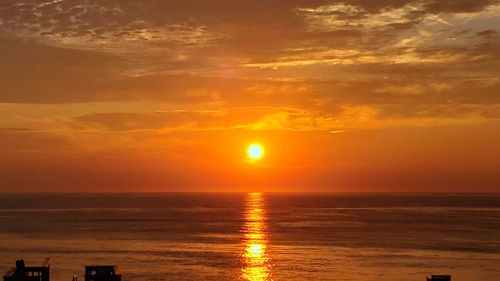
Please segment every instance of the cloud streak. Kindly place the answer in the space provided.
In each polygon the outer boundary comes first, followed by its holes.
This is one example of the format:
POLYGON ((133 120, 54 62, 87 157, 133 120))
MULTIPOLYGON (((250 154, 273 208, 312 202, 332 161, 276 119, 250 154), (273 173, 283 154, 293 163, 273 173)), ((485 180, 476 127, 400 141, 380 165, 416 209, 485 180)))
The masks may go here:
MULTIPOLYGON (((399 176, 408 175, 414 157, 423 163, 448 163, 444 158, 459 151, 443 146, 443 154, 423 136, 427 134, 451 141, 473 129, 477 138, 465 142, 478 146, 500 137, 496 131, 487 137, 488 128, 497 126, 500 118, 500 2, 491 0, 294 0, 212 1, 52 0, 5 0, 0 7, 0 125, 0 145, 8 157, 0 163, 15 175, 22 171, 13 169, 36 159, 50 163, 48 158, 28 155, 53 155, 54 176, 68 164, 79 175, 91 166, 85 163, 96 161, 106 168, 123 161, 142 171, 154 168, 152 163, 168 166, 170 175, 183 174, 183 179, 189 178, 189 173, 168 163, 187 168, 187 158, 196 160, 192 168, 219 183, 211 161, 225 163, 221 169, 237 174, 246 169, 223 149, 237 150, 251 139, 263 139, 272 144, 279 139, 282 143, 273 147, 277 152, 285 146, 289 151, 265 164, 276 169, 282 161, 309 176, 315 174, 326 182, 335 182, 330 176, 333 166, 348 174, 363 166, 364 156, 371 166, 363 170, 373 175, 380 171, 377 165, 400 172, 399 176), (419 153, 407 152, 403 146, 383 157, 373 151, 400 145, 397 137, 411 134, 411 130, 424 130, 414 139, 404 139, 419 153), (443 158, 424 157, 427 148, 443 158), (295 155, 294 150, 310 150, 310 155, 295 155), (301 147, 299 143, 315 143, 314 148, 301 147), (373 148, 356 154, 365 145, 373 148), (35 130, 18 130, 14 128, 31 128, 35 130), (335 150, 337 146, 347 152, 335 150)), ((477 149, 465 155, 478 163, 494 163, 485 151, 477 149)), ((449 170, 450 175, 465 172, 464 166, 449 170)), ((398 183, 387 175, 378 182, 398 183)), ((484 172, 474 175, 486 175, 494 169, 484 166, 484 172)), ((430 181, 436 176, 426 169, 430 181)), ((29 166, 32 171, 40 171, 41 167, 29 166)), ((302 184, 311 183, 303 176, 302 184)))

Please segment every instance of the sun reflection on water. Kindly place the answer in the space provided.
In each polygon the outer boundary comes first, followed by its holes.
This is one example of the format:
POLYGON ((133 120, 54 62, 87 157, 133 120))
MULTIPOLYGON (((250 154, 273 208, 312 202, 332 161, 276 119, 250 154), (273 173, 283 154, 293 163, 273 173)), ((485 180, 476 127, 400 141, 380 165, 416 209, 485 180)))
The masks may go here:
POLYGON ((251 281, 272 281, 271 261, 267 253, 267 248, 268 244, 265 217, 264 203, 261 193, 250 193, 247 198, 243 218, 244 223, 242 229, 244 236, 243 242, 244 250, 242 257, 243 266, 241 272, 241 279, 251 281))

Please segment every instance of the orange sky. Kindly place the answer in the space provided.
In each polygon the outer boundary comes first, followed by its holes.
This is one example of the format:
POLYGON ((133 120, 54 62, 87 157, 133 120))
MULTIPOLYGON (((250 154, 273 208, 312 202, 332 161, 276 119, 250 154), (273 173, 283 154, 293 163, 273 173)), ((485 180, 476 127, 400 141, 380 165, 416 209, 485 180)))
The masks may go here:
POLYGON ((394 0, 372 1, 275 0, 137 1, 128 0, 40 1, 8 1, 0 7, 0 191, 14 192, 33 191, 254 191, 377 191, 500 192, 500 2, 488 0, 394 0), (253 142, 260 142, 267 150, 262 161, 248 163, 245 148, 253 142))

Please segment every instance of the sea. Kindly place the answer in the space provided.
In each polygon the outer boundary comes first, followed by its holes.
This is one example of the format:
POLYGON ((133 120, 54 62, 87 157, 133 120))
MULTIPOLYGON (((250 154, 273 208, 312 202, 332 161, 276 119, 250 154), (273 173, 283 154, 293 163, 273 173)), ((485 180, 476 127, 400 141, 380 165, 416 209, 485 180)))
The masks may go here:
POLYGON ((84 265, 119 265, 123 280, 180 280, 321 281, 423 281, 432 274, 451 274, 453 281, 500 281, 500 194, 440 194, 344 193, 135 193, 113 194, 42 194, 0 194, 0 271, 4 272, 15 265, 15 260, 24 259, 27 266, 39 266, 46 256, 51 258, 51 280, 59 281, 84 280, 84 265))

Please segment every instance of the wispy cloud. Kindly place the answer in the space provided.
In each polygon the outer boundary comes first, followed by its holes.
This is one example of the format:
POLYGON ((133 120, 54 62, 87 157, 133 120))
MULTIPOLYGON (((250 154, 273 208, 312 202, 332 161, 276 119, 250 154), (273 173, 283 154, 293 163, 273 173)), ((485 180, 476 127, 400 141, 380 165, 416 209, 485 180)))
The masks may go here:
MULTIPOLYGON (((10 163, 36 163, 29 158, 32 152, 44 151, 52 155, 62 171, 70 161, 77 171, 92 159, 102 159, 103 167, 133 155, 146 153, 152 162, 169 165, 161 161, 186 164, 184 154, 196 153, 200 170, 211 166, 199 159, 210 159, 215 146, 230 146, 227 140, 242 146, 249 139, 260 137, 271 143, 277 138, 286 146, 290 135, 297 143, 318 141, 323 151, 330 151, 331 144, 337 140, 349 139, 336 144, 351 152, 372 141, 374 132, 397 132, 371 144, 386 147, 385 141, 397 146, 399 137, 420 128, 426 131, 417 137, 423 144, 416 159, 433 145, 426 142, 425 134, 430 131, 444 139, 449 130, 460 136, 473 127, 478 139, 468 140, 471 145, 498 139, 499 135, 485 128, 500 121, 500 2, 491 0, 349 0, 343 1, 321 0, 211 0, 164 1, 102 0, 5 0, 0 7, 0 128, 0 148, 9 158, 0 158, 0 167, 16 167, 10 163), (356 149, 349 138, 356 133, 370 135, 356 142, 356 149), (156 155, 165 147, 170 148, 161 157, 156 155)), ((321 155, 307 164, 310 169, 328 170, 331 164, 321 155)), ((480 163, 496 163, 483 150, 466 154, 480 163)), ((347 163, 358 155, 354 153, 342 160, 347 163)), ((394 167, 409 162, 410 156, 394 167)), ((398 153, 406 155, 405 146, 398 153)))

